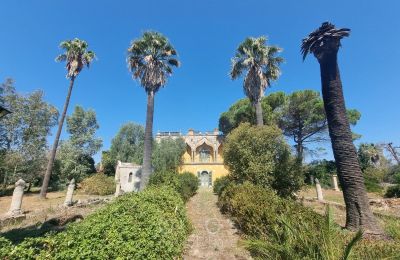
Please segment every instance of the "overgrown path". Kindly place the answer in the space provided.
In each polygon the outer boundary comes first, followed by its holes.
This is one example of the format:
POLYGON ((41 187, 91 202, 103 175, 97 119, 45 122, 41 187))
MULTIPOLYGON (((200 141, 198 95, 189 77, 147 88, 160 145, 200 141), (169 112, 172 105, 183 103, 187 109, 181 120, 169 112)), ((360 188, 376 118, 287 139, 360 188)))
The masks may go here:
POLYGON ((221 214, 216 204, 217 202, 217 196, 213 194, 212 189, 200 188, 198 192, 187 204, 188 214, 194 228, 193 234, 189 237, 184 258, 185 259, 227 259, 251 259, 250 255, 239 243, 240 238, 232 222, 225 216, 221 214))

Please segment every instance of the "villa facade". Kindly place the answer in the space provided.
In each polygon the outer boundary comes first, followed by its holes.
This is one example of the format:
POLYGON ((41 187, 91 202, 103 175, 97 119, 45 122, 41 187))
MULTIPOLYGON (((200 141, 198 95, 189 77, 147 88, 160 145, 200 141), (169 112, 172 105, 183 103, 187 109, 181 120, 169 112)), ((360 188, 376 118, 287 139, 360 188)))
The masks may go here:
POLYGON ((179 132, 158 132, 155 140, 159 141, 164 138, 182 138, 186 144, 186 150, 183 156, 183 164, 178 171, 183 172, 190 172, 196 174, 200 181, 201 186, 208 187, 212 186, 214 181, 219 178, 228 174, 228 170, 224 167, 222 152, 223 141, 224 137, 217 129, 211 132, 203 132, 195 131, 190 128, 187 134, 183 134, 179 132))

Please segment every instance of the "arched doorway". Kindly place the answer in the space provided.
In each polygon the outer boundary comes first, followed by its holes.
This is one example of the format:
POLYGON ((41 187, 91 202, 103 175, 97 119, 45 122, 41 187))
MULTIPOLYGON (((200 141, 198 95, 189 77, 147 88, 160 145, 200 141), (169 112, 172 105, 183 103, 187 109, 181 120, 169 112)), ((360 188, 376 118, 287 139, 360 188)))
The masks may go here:
POLYGON ((213 172, 204 170, 205 171, 198 172, 198 176, 200 180, 200 186, 203 187, 208 187, 212 186, 212 173, 213 172))

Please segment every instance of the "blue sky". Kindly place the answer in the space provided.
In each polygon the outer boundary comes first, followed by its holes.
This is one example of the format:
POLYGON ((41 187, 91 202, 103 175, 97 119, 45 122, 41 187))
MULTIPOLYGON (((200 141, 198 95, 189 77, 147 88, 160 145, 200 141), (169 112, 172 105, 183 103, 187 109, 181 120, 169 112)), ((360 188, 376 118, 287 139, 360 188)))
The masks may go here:
POLYGON ((218 126, 219 115, 238 99, 243 97, 242 80, 231 81, 228 76, 230 61, 239 43, 247 36, 268 35, 270 43, 278 45, 284 49, 282 55, 286 60, 282 67, 283 75, 267 92, 276 91, 292 92, 303 89, 320 90, 319 65, 312 55, 303 63, 299 50, 301 39, 325 21, 331 21, 339 27, 347 27, 352 29, 351 37, 343 40, 339 60, 347 107, 360 110, 363 116, 354 131, 363 135, 361 142, 388 142, 400 143, 400 125, 398 103, 400 92, 400 21, 399 16, 400 2, 395 0, 374 1, 370 0, 337 1, 304 0, 280 1, 254 0, 152 1, 63 1, 45 0, 37 1, 3 0, 0 4, 0 31, 2 35, 0 46, 0 80, 10 77, 15 78, 17 90, 25 93, 38 89, 44 89, 47 100, 61 110, 68 86, 64 65, 55 63, 54 59, 60 52, 58 46, 61 41, 77 37, 86 40, 99 57, 92 67, 79 75, 72 96, 69 112, 78 104, 96 111, 100 127, 98 134, 104 141, 104 149, 109 148, 111 140, 124 122, 131 121, 143 124, 145 120, 146 98, 144 91, 131 77, 126 66, 126 50, 131 40, 140 37, 142 32, 149 29, 159 31, 166 35, 178 51, 183 67, 177 69, 165 88, 156 95, 155 106, 154 131, 186 131, 189 127, 201 130, 210 130, 218 126))

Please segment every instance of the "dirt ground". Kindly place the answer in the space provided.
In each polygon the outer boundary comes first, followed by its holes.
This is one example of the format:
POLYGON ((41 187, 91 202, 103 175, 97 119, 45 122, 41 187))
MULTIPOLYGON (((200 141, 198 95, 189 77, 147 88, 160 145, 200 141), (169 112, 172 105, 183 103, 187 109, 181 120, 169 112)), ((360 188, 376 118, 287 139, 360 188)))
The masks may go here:
MULTIPOLYGON (((65 199, 66 191, 61 191, 57 192, 49 192, 46 199, 40 199, 37 193, 24 194, 22 205, 23 214, 26 214, 26 218, 24 219, 8 223, 5 225, 0 226, 0 233, 6 232, 12 229, 21 229, 44 222, 52 218, 67 218, 74 215, 81 215, 84 217, 103 205, 103 204, 92 205, 84 207, 72 207, 68 208, 62 207, 65 199)), ((0 198, 0 219, 9 209, 12 196, 4 196, 0 198)), ((75 192, 73 199, 75 201, 79 200, 84 201, 88 199, 99 198, 101 197, 99 196, 88 195, 75 192)))
POLYGON ((194 227, 194 231, 188 240, 184 256, 184 258, 189 260, 206 259, 230 260, 233 259, 251 259, 250 255, 243 247, 240 243, 240 237, 237 230, 231 221, 227 216, 222 215, 216 204, 217 202, 217 196, 213 194, 212 189, 200 188, 197 194, 188 202, 187 207, 189 217, 194 227))

